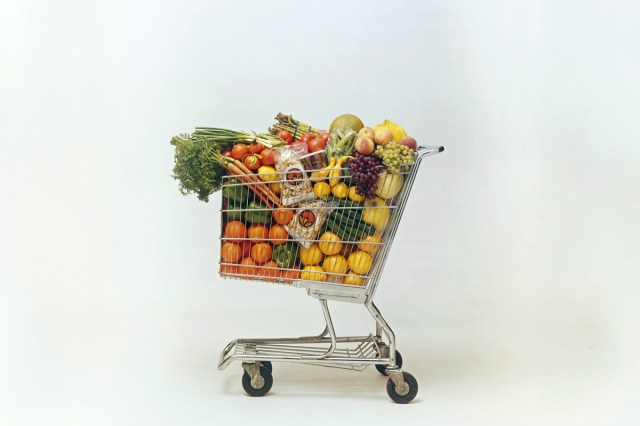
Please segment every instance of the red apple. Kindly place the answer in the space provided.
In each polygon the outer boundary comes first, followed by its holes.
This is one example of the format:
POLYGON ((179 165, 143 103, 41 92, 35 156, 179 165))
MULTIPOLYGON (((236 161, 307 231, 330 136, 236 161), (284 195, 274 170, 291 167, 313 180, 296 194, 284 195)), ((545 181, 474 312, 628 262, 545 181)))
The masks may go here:
POLYGON ((367 155, 372 153, 374 151, 374 147, 375 147, 374 143, 371 139, 364 137, 359 137, 355 143, 355 148, 357 152, 363 155, 367 155))
POLYGON ((416 140, 413 137, 409 136, 404 136, 399 142, 400 145, 403 145, 409 147, 410 149, 417 150, 418 145, 416 140))

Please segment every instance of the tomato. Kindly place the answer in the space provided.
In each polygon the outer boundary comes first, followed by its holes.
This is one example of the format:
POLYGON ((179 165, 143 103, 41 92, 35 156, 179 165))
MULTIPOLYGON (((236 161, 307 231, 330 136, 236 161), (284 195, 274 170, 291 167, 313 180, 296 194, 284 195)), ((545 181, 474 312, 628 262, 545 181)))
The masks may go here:
POLYGON ((254 154, 260 154, 265 148, 263 144, 256 142, 254 142, 249 145, 249 153, 254 154))
POLYGON ((273 211, 273 217, 276 223, 277 223, 281 225, 285 225, 289 223, 293 218, 294 214, 293 210, 289 209, 279 209, 273 211))
POLYGON ((255 154, 250 154, 252 155, 246 155, 243 160, 245 166, 250 170, 254 171, 260 168, 261 164, 261 162, 259 156, 255 154))
POLYGON ((262 165, 271 166, 275 165, 275 160, 274 156, 275 152, 273 149, 264 149, 261 154, 262 158, 261 161, 262 165))
POLYGON ((301 139, 302 141, 306 143, 316 138, 318 136, 312 133, 306 133, 301 139))
POLYGON ((308 142, 307 143, 308 151, 310 152, 314 152, 323 150, 325 148, 326 142, 321 139, 323 138, 317 137, 316 138, 308 142))
POLYGON ((280 130, 277 134, 277 136, 284 140, 287 144, 290 144, 293 140, 293 138, 290 132, 286 130, 280 130))
POLYGON ((248 154, 249 152, 247 145, 239 143, 233 146, 231 154, 233 158, 238 160, 242 160, 244 156, 248 154))
POLYGON ((226 157, 233 158, 232 151, 233 150, 226 150, 221 153, 221 154, 226 157))
POLYGON ((325 144, 329 141, 329 133, 327 132, 323 132, 319 137, 323 140, 325 144))

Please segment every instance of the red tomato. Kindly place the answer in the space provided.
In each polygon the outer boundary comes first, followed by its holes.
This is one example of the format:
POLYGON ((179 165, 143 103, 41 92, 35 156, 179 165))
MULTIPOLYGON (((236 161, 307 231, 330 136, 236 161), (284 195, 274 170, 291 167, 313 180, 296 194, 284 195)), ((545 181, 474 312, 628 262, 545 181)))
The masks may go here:
POLYGON ((246 155, 243 160, 245 166, 250 170, 254 171, 258 169, 261 165, 261 162, 258 156, 254 154, 250 155, 246 155))
POLYGON ((232 149, 232 157, 238 160, 242 160, 244 156, 248 154, 249 150, 247 146, 247 145, 239 143, 239 144, 234 145, 232 149))
POLYGON ((308 133, 304 135, 301 140, 306 143, 307 143, 316 138, 318 136, 312 133, 308 133))
POLYGON ((275 151, 272 149, 266 149, 261 152, 262 159, 261 161, 262 165, 271 166, 275 165, 275 160, 274 155, 275 151))
POLYGON ((280 130, 277 134, 278 138, 279 137, 289 144, 292 142, 293 138, 290 132, 286 130, 280 130))
POLYGON ((326 144, 328 142, 329 138, 329 134, 328 132, 324 132, 319 136, 325 143, 326 144))
POLYGON ((232 150, 226 150, 221 153, 221 154, 226 157, 233 158, 232 154, 232 150))
POLYGON ((310 152, 314 152, 323 150, 325 148, 326 142, 321 139, 323 138, 317 137, 316 138, 308 142, 307 143, 308 151, 310 152))
POLYGON ((257 142, 254 142, 249 145, 249 153, 254 154, 259 154, 265 149, 264 145, 261 144, 257 142))

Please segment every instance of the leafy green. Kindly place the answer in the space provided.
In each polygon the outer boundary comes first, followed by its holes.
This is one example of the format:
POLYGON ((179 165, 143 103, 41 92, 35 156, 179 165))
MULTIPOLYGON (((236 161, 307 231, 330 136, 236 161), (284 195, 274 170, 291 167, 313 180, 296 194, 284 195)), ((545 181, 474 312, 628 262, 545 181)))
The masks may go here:
POLYGON ((219 144, 211 141, 193 140, 189 134, 183 134, 178 136, 173 137, 170 143, 175 147, 175 162, 172 177, 179 181, 179 190, 184 196, 194 192, 201 201, 208 202, 210 195, 220 189, 224 172, 219 160, 221 148, 219 144))

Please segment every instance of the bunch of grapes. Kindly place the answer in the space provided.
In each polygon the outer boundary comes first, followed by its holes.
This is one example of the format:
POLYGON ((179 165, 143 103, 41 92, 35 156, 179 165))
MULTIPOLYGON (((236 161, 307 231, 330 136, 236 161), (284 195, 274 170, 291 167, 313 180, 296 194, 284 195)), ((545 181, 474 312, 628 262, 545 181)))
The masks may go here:
POLYGON ((378 158, 382 160, 390 173, 398 173, 402 169, 404 172, 407 168, 406 166, 414 163, 414 150, 406 146, 398 144, 400 143, 393 141, 388 143, 384 146, 378 144, 375 153, 378 158))
POLYGON ((369 199, 374 198, 377 187, 377 179, 382 167, 382 161, 373 154, 365 155, 355 152, 354 159, 349 160, 348 166, 352 173, 352 179, 356 184, 356 193, 369 199))

